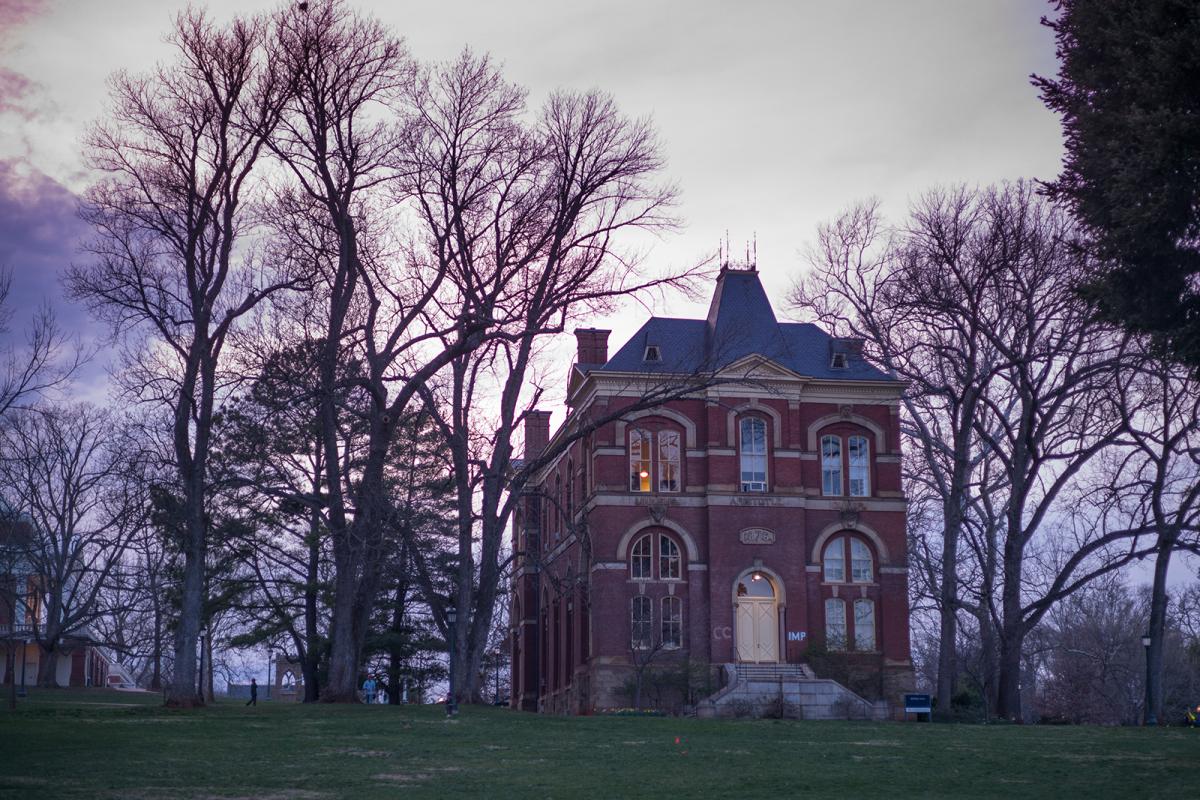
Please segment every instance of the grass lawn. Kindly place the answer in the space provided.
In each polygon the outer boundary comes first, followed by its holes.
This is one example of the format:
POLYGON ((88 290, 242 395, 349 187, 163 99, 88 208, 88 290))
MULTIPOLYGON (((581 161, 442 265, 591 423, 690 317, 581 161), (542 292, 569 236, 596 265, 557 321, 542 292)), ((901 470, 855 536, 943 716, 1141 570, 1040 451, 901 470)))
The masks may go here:
POLYGON ((351 707, 224 703, 197 712, 160 709, 157 696, 107 691, 33 691, 16 713, 0 710, 0 797, 63 798, 407 798, 478 797, 482 798, 661 797, 668 792, 699 798, 938 797, 1193 797, 1200 760, 1200 731, 1179 728, 1151 730, 1085 727, 988 726, 847 722, 744 721, 613 717, 553 718, 489 708, 464 708, 457 721, 447 722, 440 707, 351 707))

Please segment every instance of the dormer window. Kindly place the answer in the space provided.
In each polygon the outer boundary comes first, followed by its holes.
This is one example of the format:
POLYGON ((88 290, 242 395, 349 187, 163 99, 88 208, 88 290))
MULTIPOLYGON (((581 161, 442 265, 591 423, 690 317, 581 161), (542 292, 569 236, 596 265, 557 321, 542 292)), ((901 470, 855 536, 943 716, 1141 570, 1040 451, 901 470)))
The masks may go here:
POLYGON ((661 362, 661 355, 659 346, 655 345, 647 345, 644 354, 644 362, 661 362))
POLYGON ((842 352, 833 352, 831 360, 831 369, 845 369, 847 365, 847 360, 846 353, 842 352))

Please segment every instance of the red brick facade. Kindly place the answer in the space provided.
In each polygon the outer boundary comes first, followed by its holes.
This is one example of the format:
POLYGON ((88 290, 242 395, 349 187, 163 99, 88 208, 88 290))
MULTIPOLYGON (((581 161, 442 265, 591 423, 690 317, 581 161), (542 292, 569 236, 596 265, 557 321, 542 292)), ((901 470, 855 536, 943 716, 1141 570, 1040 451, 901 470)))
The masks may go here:
MULTIPOLYGON (((512 546, 517 556, 512 613, 513 707, 562 713, 587 713, 599 708, 629 705, 627 685, 638 661, 667 664, 684 659, 712 666, 739 661, 806 663, 811 648, 832 652, 860 673, 877 675, 881 695, 893 696, 911 685, 906 565, 905 500, 900 480, 899 383, 865 364, 839 373, 845 358, 861 362, 861 348, 808 327, 780 325, 764 320, 822 349, 816 361, 748 351, 729 363, 712 363, 722 379, 657 408, 631 411, 576 440, 536 476, 514 521, 512 546), (810 375, 796 370, 797 363, 833 364, 810 375)), ((579 363, 572 373, 567 421, 550 437, 547 414, 537 413, 527 422, 526 457, 536 457, 591 420, 604 419, 637 402, 650 383, 698 380, 678 372, 649 376, 629 367, 632 353, 652 364, 670 357, 669 349, 688 346, 671 328, 647 326, 610 361, 602 331, 579 331, 579 363)), ((721 324, 721 282, 740 280, 753 301, 762 291, 756 272, 723 271, 708 324, 710 338, 721 324)), ((778 352, 792 354, 799 339, 778 352)))

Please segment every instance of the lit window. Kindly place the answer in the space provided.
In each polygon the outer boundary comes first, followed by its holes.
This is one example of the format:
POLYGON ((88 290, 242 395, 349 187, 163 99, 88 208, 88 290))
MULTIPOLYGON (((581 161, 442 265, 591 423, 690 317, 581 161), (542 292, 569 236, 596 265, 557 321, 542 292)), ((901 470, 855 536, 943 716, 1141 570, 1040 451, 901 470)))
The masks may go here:
POLYGON ((679 547, 672 539, 665 535, 660 535, 659 539, 660 545, 659 578, 666 580, 677 580, 681 578, 681 561, 679 547))
POLYGON ((646 650, 652 648, 652 600, 644 596, 637 596, 632 599, 631 614, 631 646, 637 650, 646 650))
POLYGON ((825 601, 825 622, 826 644, 829 650, 846 650, 846 612, 844 600, 830 598, 825 601))
POLYGON ((661 624, 661 639, 664 649, 679 649, 682 645, 682 606, 680 598, 672 596, 662 597, 661 624))
POLYGON ((874 602, 868 599, 859 599, 854 601, 854 631, 855 649, 861 651, 872 651, 876 649, 875 639, 874 602))
POLYGON ((851 581, 858 583, 869 583, 873 580, 872 558, 869 548, 862 540, 855 538, 850 538, 851 560, 851 581))
POLYGON ((650 434, 637 430, 633 430, 630 435, 629 450, 630 456, 630 490, 636 492, 649 492, 651 488, 650 472, 651 468, 651 447, 650 434))
POLYGON ((631 555, 631 577, 635 580, 650 580, 652 576, 652 537, 647 534, 639 538, 634 545, 631 555))
POLYGON ((849 495, 854 496, 869 496, 869 456, 868 441, 865 436, 850 436, 847 441, 849 474, 849 495))
POLYGON ((740 425, 741 490, 747 492, 765 492, 767 488, 767 460, 766 425, 763 420, 756 418, 744 418, 740 425))
POLYGON ((837 496, 842 494, 842 475, 841 442, 837 436, 823 436, 821 442, 822 486, 822 494, 826 496, 837 496))
POLYGON ((828 582, 845 582, 845 542, 844 537, 837 537, 827 544, 824 553, 824 580, 828 582))
POLYGON ((680 453, 680 438, 678 432, 666 431, 660 433, 658 437, 658 491, 671 492, 679 491, 680 453))

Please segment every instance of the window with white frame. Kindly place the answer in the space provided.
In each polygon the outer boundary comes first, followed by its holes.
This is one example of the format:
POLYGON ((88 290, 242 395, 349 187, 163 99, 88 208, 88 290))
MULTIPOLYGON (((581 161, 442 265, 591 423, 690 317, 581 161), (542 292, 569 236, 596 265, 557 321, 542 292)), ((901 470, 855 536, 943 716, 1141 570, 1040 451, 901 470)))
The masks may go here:
POLYGON ((874 651, 876 647, 874 602, 869 599, 856 599, 854 603, 854 635, 855 649, 861 651, 874 651))
POLYGON ((645 432, 637 429, 630 432, 629 445, 630 475, 630 490, 636 492, 651 492, 651 435, 645 432))
POLYGON ((631 551, 630 564, 631 578, 635 580, 652 580, 652 538, 650 534, 646 534, 637 539, 631 551))
POLYGON ((640 596, 632 597, 631 610, 631 647, 636 650, 648 650, 653 646, 652 637, 652 613, 653 603, 650 597, 640 596))
POLYGON ((841 441, 839 437, 830 435, 822 436, 821 443, 822 494, 826 496, 840 496, 842 492, 842 468, 841 441))
POLYGON ((667 649, 679 649, 682 645, 682 603, 680 598, 672 596, 662 597, 661 604, 661 639, 663 647, 667 649))
POLYGON ((825 623, 826 645, 829 650, 846 650, 847 637, 846 610, 844 600, 833 598, 825 600, 825 623))
POLYGON ((869 480, 869 446, 867 437, 855 435, 847 438, 848 461, 849 495, 862 497, 870 495, 869 480))
POLYGON ((681 563, 681 557, 679 547, 674 540, 664 534, 659 534, 660 553, 659 562, 659 578, 663 580, 678 580, 682 578, 681 563))
POLYGON ((851 581, 857 583, 870 583, 873 579, 873 561, 870 549, 863 540, 853 537, 849 537, 851 564, 851 581))
POLYGON ((659 491, 668 492, 677 492, 680 488, 679 480, 680 466, 680 437, 678 433, 673 431, 663 431, 658 434, 658 485, 659 491))
POLYGON ((839 583, 847 581, 847 562, 849 565, 849 581, 855 583, 873 583, 873 557, 869 546, 862 540, 854 536, 837 536, 826 544, 823 555, 823 572, 825 581, 839 583))
POLYGON ((826 545, 823 556, 823 573, 825 582, 845 582, 845 543, 843 537, 837 537, 826 545))
POLYGON ((741 492, 765 492, 767 488, 767 459, 766 424, 764 420, 752 416, 741 420, 740 429, 741 492))

